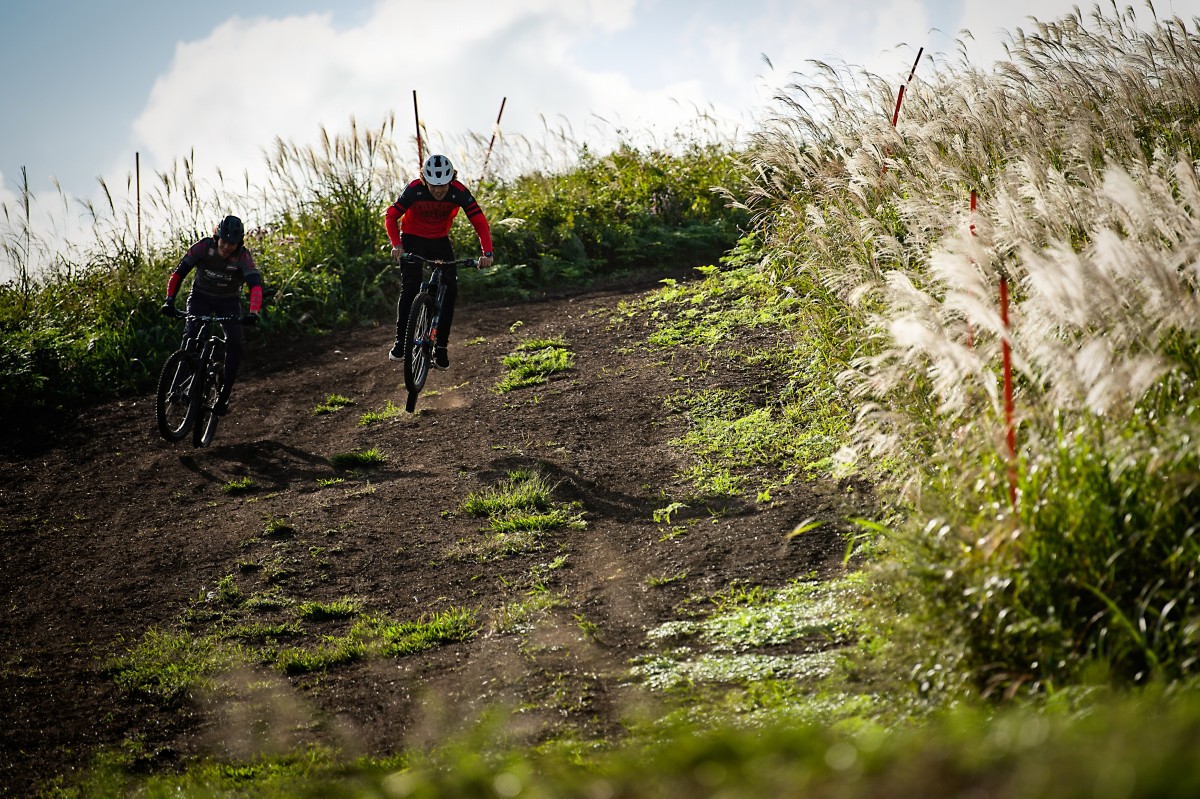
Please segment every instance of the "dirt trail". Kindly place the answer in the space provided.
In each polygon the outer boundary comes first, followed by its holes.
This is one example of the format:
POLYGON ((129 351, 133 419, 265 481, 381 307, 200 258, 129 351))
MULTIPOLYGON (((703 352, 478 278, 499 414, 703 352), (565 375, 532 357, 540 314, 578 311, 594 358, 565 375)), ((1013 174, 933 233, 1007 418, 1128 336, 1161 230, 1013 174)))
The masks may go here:
POLYGON ((373 755, 396 751, 501 700, 522 707, 531 731, 569 723, 583 734, 613 730, 633 694, 627 675, 628 660, 647 650, 646 630, 686 612, 688 598, 708 595, 736 581, 770 585, 837 567, 843 547, 831 531, 784 542, 786 533, 806 517, 834 515, 841 487, 793 484, 767 504, 691 502, 671 519, 683 532, 672 537, 653 512, 689 492, 675 476, 686 464, 668 442, 683 432, 688 420, 665 410, 663 400, 688 385, 740 387, 771 377, 749 375, 704 353, 655 353, 637 347, 648 331, 637 322, 612 325, 614 308, 634 293, 597 292, 510 305, 464 305, 457 315, 450 370, 433 372, 415 415, 405 414, 401 370, 387 360, 388 324, 298 342, 272 353, 253 334, 233 408, 207 450, 165 443, 156 435, 151 395, 88 408, 55 441, 26 436, 0 441, 0 599, 0 795, 26 795, 41 779, 78 773, 98 747, 137 741, 143 766, 163 769, 199 753, 247 754, 314 740, 373 755), (243 595, 273 591, 310 601, 354 597, 369 611, 404 621, 456 607, 477 610, 481 632, 470 641, 407 657, 363 660, 319 674, 284 677, 269 670, 245 676, 239 704, 190 701, 172 710, 121 694, 103 667, 106 659, 135 645, 149 629, 170 630, 230 575, 243 595), (581 503, 587 529, 557 531, 543 550, 484 563, 452 556, 456 542, 478 540, 481 522, 457 511, 467 494, 497 483, 515 468, 536 468, 556 484, 555 500, 581 503), (560 336, 575 353, 574 369, 539 386, 497 395, 502 359, 522 340, 560 336), (558 601, 528 626, 501 630, 500 613, 527 599, 539 582, 558 601), (338 472, 329 457, 377 446, 389 459, 384 467, 365 474, 338 472), (333 414, 313 414, 331 392, 351 397, 356 403, 333 414), (362 413, 384 410, 390 400, 402 409, 399 416, 360 426, 362 413), (232 496, 222 486, 245 476, 256 490, 232 496), (704 371, 691 369, 700 356, 710 362, 704 371))

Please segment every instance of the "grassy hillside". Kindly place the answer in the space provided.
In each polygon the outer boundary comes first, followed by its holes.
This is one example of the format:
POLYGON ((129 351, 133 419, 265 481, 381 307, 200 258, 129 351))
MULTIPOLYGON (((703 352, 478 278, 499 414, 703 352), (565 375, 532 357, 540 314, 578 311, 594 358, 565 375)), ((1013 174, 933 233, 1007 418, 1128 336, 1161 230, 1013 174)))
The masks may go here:
MULTIPOLYGON (((383 226, 384 211, 411 177, 400 163, 389 123, 374 131, 354 126, 311 147, 276 141, 268 160, 270 179, 265 187, 211 187, 197 179, 189 162, 158 176, 148 204, 163 225, 137 247, 135 216, 109 192, 105 209, 92 208, 94 241, 66 252, 52 252, 29 231, 18 210, 5 208, 2 250, 24 278, 0 286, 0 414, 55 408, 147 388, 157 377, 156 368, 179 342, 178 323, 157 317, 168 275, 189 245, 212 230, 225 213, 238 212, 253 227, 246 239, 266 280, 268 303, 262 339, 361 325, 392 316, 400 285, 383 226), (49 268, 34 275, 28 264, 38 249, 49 268)), ((554 174, 533 173, 471 187, 490 218, 498 264, 486 273, 463 273, 460 294, 466 300, 511 298, 643 272, 651 274, 712 261, 736 242, 748 214, 721 201, 712 187, 740 183, 731 147, 693 140, 669 151, 624 145, 602 157, 580 145, 575 166, 554 174)), ((458 252, 467 257, 479 251, 471 225, 460 219, 451 232, 458 252)))

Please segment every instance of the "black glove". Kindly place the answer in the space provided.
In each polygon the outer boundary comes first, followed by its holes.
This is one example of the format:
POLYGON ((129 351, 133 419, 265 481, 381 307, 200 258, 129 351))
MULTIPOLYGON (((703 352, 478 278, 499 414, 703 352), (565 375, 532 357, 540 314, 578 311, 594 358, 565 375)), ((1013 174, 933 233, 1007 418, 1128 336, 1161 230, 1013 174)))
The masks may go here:
POLYGON ((247 326, 252 326, 256 325, 259 321, 259 314, 255 313, 251 313, 244 316, 242 320, 243 324, 247 326))
POLYGON ((172 299, 169 299, 164 302, 160 308, 160 313, 164 316, 174 318, 178 316, 178 312, 172 299))

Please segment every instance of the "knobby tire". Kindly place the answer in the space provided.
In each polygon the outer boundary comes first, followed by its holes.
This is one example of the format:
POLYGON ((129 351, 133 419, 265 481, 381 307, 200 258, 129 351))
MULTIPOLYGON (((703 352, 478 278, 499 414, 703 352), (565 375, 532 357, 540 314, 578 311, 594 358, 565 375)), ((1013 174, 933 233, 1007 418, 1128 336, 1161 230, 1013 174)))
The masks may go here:
POLYGON ((172 442, 181 441, 193 427, 198 409, 198 392, 192 392, 192 384, 197 372, 198 364, 194 354, 180 350, 169 356, 160 373, 157 394, 157 420, 160 433, 165 440, 172 442))
POLYGON ((405 347, 404 373, 406 388, 413 397, 410 402, 415 401, 415 395, 421 391, 428 375, 434 344, 430 339, 434 308, 434 299, 427 293, 421 293, 414 300, 410 311, 406 330, 405 347))

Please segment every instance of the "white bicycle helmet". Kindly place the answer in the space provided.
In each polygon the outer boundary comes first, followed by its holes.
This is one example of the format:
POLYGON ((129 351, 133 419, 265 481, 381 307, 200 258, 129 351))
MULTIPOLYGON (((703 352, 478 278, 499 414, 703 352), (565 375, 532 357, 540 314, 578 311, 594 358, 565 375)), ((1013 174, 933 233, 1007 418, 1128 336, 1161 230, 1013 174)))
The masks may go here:
POLYGON ((455 172, 453 165, 445 155, 435 154, 428 157, 423 166, 422 173, 427 184, 433 186, 448 185, 453 179, 455 172))

